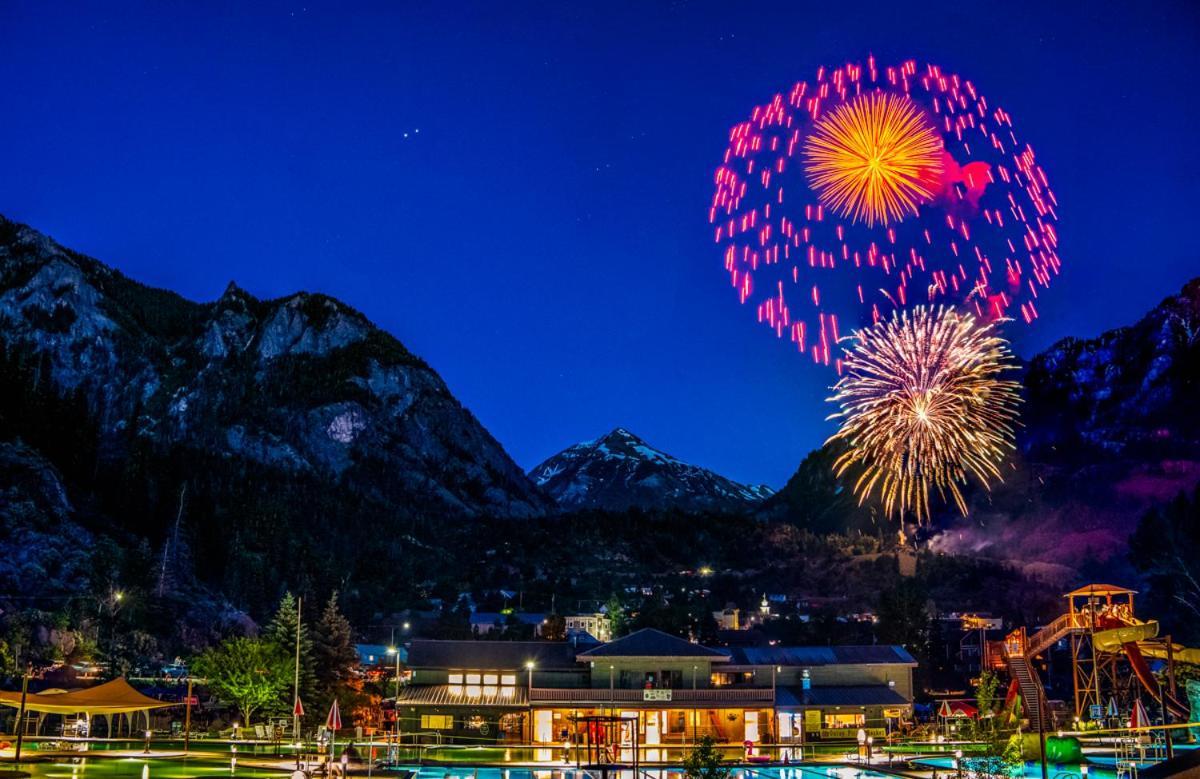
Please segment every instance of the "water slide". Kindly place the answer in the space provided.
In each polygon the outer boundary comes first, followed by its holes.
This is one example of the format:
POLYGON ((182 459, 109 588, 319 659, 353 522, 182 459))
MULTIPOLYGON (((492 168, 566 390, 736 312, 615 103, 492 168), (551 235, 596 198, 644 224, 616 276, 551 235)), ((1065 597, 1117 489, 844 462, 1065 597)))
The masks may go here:
MULTIPOLYGON (((1157 700, 1161 691, 1163 705, 1176 717, 1187 720, 1189 711, 1188 706, 1170 695, 1165 689, 1161 690, 1145 658, 1166 659, 1169 653, 1164 642, 1150 641, 1158 636, 1159 626, 1156 621, 1141 622, 1134 619, 1125 619, 1112 615, 1102 615, 1097 618, 1097 624, 1101 629, 1093 635, 1093 644, 1098 651, 1125 654, 1135 675, 1146 690, 1157 700)), ((1200 663, 1200 649, 1194 649, 1172 644, 1170 652, 1176 662, 1200 663)))

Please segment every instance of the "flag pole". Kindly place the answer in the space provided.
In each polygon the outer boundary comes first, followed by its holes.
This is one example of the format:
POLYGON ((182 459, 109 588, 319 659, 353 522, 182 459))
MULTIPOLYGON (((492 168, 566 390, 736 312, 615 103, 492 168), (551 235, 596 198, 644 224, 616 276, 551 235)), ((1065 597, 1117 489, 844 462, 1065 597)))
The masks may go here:
POLYGON ((293 728, 294 743, 299 744, 300 738, 299 705, 299 680, 301 613, 302 596, 297 596, 295 648, 294 687, 293 728))

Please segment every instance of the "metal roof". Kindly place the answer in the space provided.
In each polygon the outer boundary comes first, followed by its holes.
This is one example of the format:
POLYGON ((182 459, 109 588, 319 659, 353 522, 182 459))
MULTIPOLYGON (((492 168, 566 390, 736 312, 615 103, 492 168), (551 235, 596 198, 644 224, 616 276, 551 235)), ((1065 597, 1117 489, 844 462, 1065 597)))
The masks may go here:
POLYGON ((807 690, 797 687, 779 687, 776 696, 776 705, 781 707, 796 706, 893 706, 908 705, 912 702, 887 685, 866 685, 864 686, 815 686, 807 690))
POLYGON ((652 628, 645 628, 626 636, 578 654, 579 660, 590 660, 600 658, 632 658, 665 657, 724 661, 728 659, 726 653, 697 644, 652 628))
POLYGON ((493 687, 479 687, 480 695, 466 695, 467 688, 460 685, 413 685, 401 688, 397 700, 399 705, 420 706, 467 706, 498 707, 523 707, 527 705, 527 692, 525 686, 493 687), (481 694, 490 690, 490 694, 481 694))
POLYGON ((1067 598, 1073 597, 1136 594, 1137 591, 1130 589, 1113 585, 1096 583, 1087 585, 1064 595, 1067 598))
POLYGON ((865 645, 860 646, 801 646, 733 647, 728 650, 731 664, 753 666, 805 666, 898 664, 916 666, 916 659, 900 645, 865 645))
POLYGON ((442 640, 428 640, 413 640, 409 648, 407 663, 410 668, 435 668, 471 670, 504 670, 519 671, 526 668, 527 663, 532 662, 536 671, 553 670, 579 670, 575 657, 575 648, 568 642, 532 641, 442 640))

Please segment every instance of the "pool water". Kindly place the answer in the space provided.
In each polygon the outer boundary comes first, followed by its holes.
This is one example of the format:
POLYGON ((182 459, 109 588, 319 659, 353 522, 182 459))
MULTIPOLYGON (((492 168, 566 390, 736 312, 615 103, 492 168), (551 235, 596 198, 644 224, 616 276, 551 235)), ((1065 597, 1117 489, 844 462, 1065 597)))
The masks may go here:
MULTIPOLYGON (((598 779, 598 771, 578 771, 572 768, 556 769, 520 769, 422 766, 413 768, 416 772, 414 779, 553 779, 591 779, 598 779)), ((734 768, 729 779, 894 779, 894 775, 850 766, 820 766, 734 768)), ((641 768, 639 779, 682 779, 684 773, 678 768, 641 768)), ((610 779, 635 779, 632 770, 622 770, 609 772, 610 779)))
MULTIPOLYGON (((952 776, 954 768, 954 758, 924 758, 913 760, 913 764, 945 771, 952 776)), ((1079 764, 1057 764, 1049 763, 1048 768, 1048 774, 1052 777, 1073 777, 1082 776, 1079 764)), ((1100 779, 1109 779, 1117 776, 1114 767, 1097 766, 1094 762, 1088 762, 1088 776, 1100 779)), ((1022 773, 1013 774, 1014 777, 1042 777, 1041 762, 1026 762, 1022 773)), ((970 758, 963 758, 964 771, 969 770, 970 758)))
POLYGON ((224 779, 280 779, 287 774, 277 771, 247 767, 240 765, 231 771, 230 761, 198 758, 161 759, 125 758, 109 758, 99 759, 79 758, 75 760, 21 763, 20 768, 32 775, 33 779, 204 779, 220 777, 224 779))

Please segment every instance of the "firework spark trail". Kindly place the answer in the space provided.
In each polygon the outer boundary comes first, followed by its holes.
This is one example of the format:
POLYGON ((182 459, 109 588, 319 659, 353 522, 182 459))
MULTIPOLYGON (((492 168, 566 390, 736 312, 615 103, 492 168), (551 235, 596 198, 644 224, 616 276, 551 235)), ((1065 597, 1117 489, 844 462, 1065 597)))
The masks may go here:
POLYGON ((942 175, 942 142, 933 127, 909 97, 887 93, 873 93, 856 97, 819 121, 805 143, 804 156, 810 183, 822 203, 841 216, 864 221, 868 227, 902 220, 906 214, 918 215, 917 205, 932 199, 942 175))
POLYGON ((948 304, 973 313, 978 320, 1020 319, 1029 324, 1038 317, 1037 298, 1059 272, 1057 200, 1031 147, 1018 138, 1010 114, 987 100, 972 83, 935 65, 907 61, 895 67, 880 67, 872 59, 818 72, 816 77, 753 109, 748 119, 732 128, 723 160, 717 169, 709 217, 731 284, 741 302, 754 306, 758 320, 820 364, 835 364, 838 321, 846 329, 884 321, 893 311, 919 304, 948 304), (893 137, 904 142, 896 148, 883 142, 893 137))
POLYGON ((929 521, 930 491, 936 489, 943 499, 951 497, 964 515, 968 512, 961 489, 972 477, 985 487, 1001 477, 999 462, 1013 450, 1020 385, 1001 376, 1015 367, 1006 341, 995 334, 994 323, 981 323, 970 314, 961 314, 947 308, 918 306, 910 311, 894 313, 890 319, 854 333, 845 361, 845 371, 829 400, 841 408, 830 418, 842 420, 840 430, 828 440, 843 442, 847 447, 833 466, 839 477, 851 472, 860 506, 878 490, 886 515, 914 513, 919 522, 929 521))

